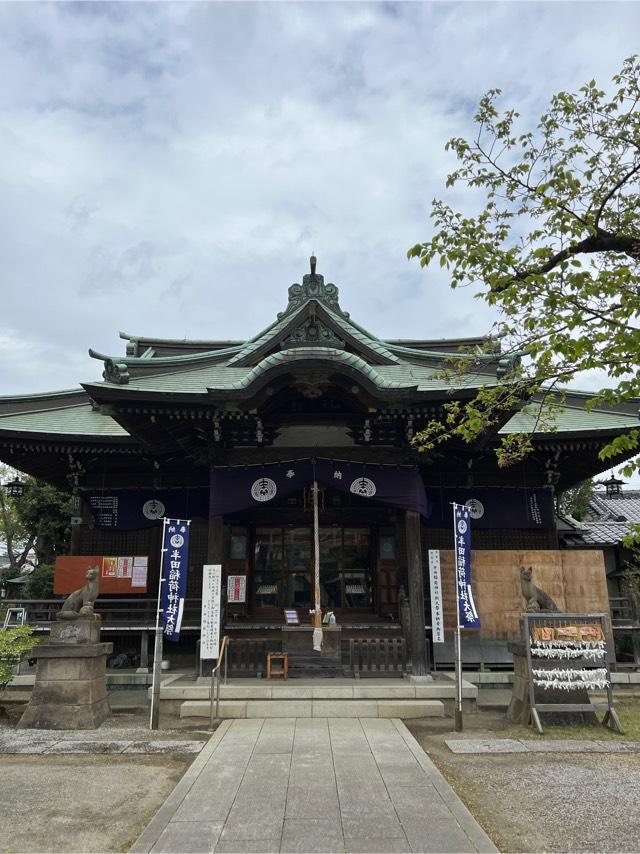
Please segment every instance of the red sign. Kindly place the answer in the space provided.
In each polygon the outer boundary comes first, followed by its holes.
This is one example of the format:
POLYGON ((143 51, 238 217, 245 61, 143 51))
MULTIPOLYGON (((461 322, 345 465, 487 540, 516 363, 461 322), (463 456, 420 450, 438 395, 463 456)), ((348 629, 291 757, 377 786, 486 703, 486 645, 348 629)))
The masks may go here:
POLYGON ((228 575, 227 592, 227 599, 228 603, 244 603, 246 600, 246 575, 228 575))
POLYGON ((56 559, 54 582, 54 594, 67 594, 84 586, 86 579, 86 573, 89 568, 99 568, 99 593, 103 595, 108 594, 138 594, 147 592, 148 556, 61 556, 56 559))

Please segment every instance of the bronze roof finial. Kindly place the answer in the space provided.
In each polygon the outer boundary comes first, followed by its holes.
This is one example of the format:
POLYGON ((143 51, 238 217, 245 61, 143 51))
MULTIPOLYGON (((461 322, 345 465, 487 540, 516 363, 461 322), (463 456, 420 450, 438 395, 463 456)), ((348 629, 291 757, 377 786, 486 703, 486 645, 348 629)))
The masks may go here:
POLYGON ((310 258, 310 263, 311 275, 315 277, 316 271, 316 267, 317 259, 316 257, 313 253, 310 258))

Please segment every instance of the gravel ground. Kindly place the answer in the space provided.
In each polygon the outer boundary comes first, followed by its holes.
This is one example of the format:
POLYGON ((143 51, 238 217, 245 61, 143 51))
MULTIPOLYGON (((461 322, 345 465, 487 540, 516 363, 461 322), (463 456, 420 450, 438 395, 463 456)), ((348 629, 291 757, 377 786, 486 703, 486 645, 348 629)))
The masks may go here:
MULTIPOLYGON (((450 752, 443 741, 451 737, 452 720, 435 725, 429 723, 407 722, 412 732, 501 851, 510 852, 640 852, 640 835, 638 831, 638 793, 640 789, 640 754, 538 753, 487 755, 457 755, 450 752)), ((465 733, 477 738, 496 737, 503 726, 503 718, 498 714, 482 713, 465 717, 465 733)))
POLYGON ((92 743, 128 740, 146 744, 145 750, 171 741, 172 748, 169 753, 139 755, 82 753, 33 755, 27 754, 0 754, 0 852, 6 852, 126 852, 198 754, 182 752, 180 746, 206 740, 210 734, 167 714, 160 717, 162 729, 150 733, 147 714, 116 715, 106 720, 98 730, 64 731, 16 730, 15 725, 22 711, 16 705, 0 723, 0 746, 3 739, 24 741, 57 738, 69 740, 69 749, 92 750, 92 743))
POLYGON ((127 851, 180 778, 190 763, 190 759, 162 756, 54 755, 44 756, 5 755, 0 757, 0 850, 7 852, 98 852, 127 851))

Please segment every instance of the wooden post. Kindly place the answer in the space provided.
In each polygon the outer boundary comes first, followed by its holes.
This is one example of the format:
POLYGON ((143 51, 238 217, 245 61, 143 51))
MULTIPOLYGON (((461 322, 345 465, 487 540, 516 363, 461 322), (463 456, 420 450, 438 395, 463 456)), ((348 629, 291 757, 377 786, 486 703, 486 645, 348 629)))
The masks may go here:
POLYGON ((423 569, 422 564, 421 533, 420 516, 416 511, 409 510, 405 512, 405 521, 408 579, 408 594, 410 618, 412 676, 423 677, 429 675, 430 668, 428 658, 425 626, 423 569))
POLYGON ((74 515, 82 519, 81 524, 71 526, 69 554, 74 556, 82 554, 81 549, 82 527, 88 519, 90 515, 87 510, 84 503, 81 498, 80 493, 74 496, 74 515))
MULTIPOLYGON (((207 564, 220 564, 223 568, 221 583, 222 584, 221 593, 220 613, 221 635, 224 635, 224 628, 226 620, 226 589, 224 585, 224 565, 223 557, 224 553, 225 531, 223 516, 209 517, 208 524, 207 564)), ((203 659, 200 663, 201 672, 204 671, 205 675, 209 674, 209 664, 213 670, 214 660, 209 660, 205 668, 203 659)))
POLYGON ((210 517, 208 527, 207 563, 212 564, 223 564, 223 551, 224 525, 222 515, 215 517, 210 517))
POLYGON ((149 663, 148 646, 149 648, 149 637, 147 629, 143 629, 140 640, 141 640, 140 647, 140 668, 144 668, 148 669, 149 663))
POLYGON ((158 590, 156 613, 153 671, 152 678, 152 688, 150 714, 150 729, 155 730, 159 729, 159 712, 160 694, 161 664, 163 653, 163 627, 160 620, 160 611, 163 579, 164 547, 166 528, 169 520, 165 517, 163 520, 162 535, 160 548, 158 590))

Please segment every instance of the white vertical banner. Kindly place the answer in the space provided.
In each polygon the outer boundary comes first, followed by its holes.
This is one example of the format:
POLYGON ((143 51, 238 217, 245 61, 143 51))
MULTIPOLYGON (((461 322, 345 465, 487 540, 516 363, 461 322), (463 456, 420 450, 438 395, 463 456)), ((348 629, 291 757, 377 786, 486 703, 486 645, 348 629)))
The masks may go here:
POLYGON ((221 575, 222 565, 203 565, 202 606, 200 648, 200 659, 218 659, 219 652, 220 632, 221 575))
POLYGON ((443 643, 445 640, 444 633, 443 606, 441 578, 440 554, 439 550, 430 550, 428 552, 428 557, 430 580, 431 613, 432 637, 434 643, 443 643))

